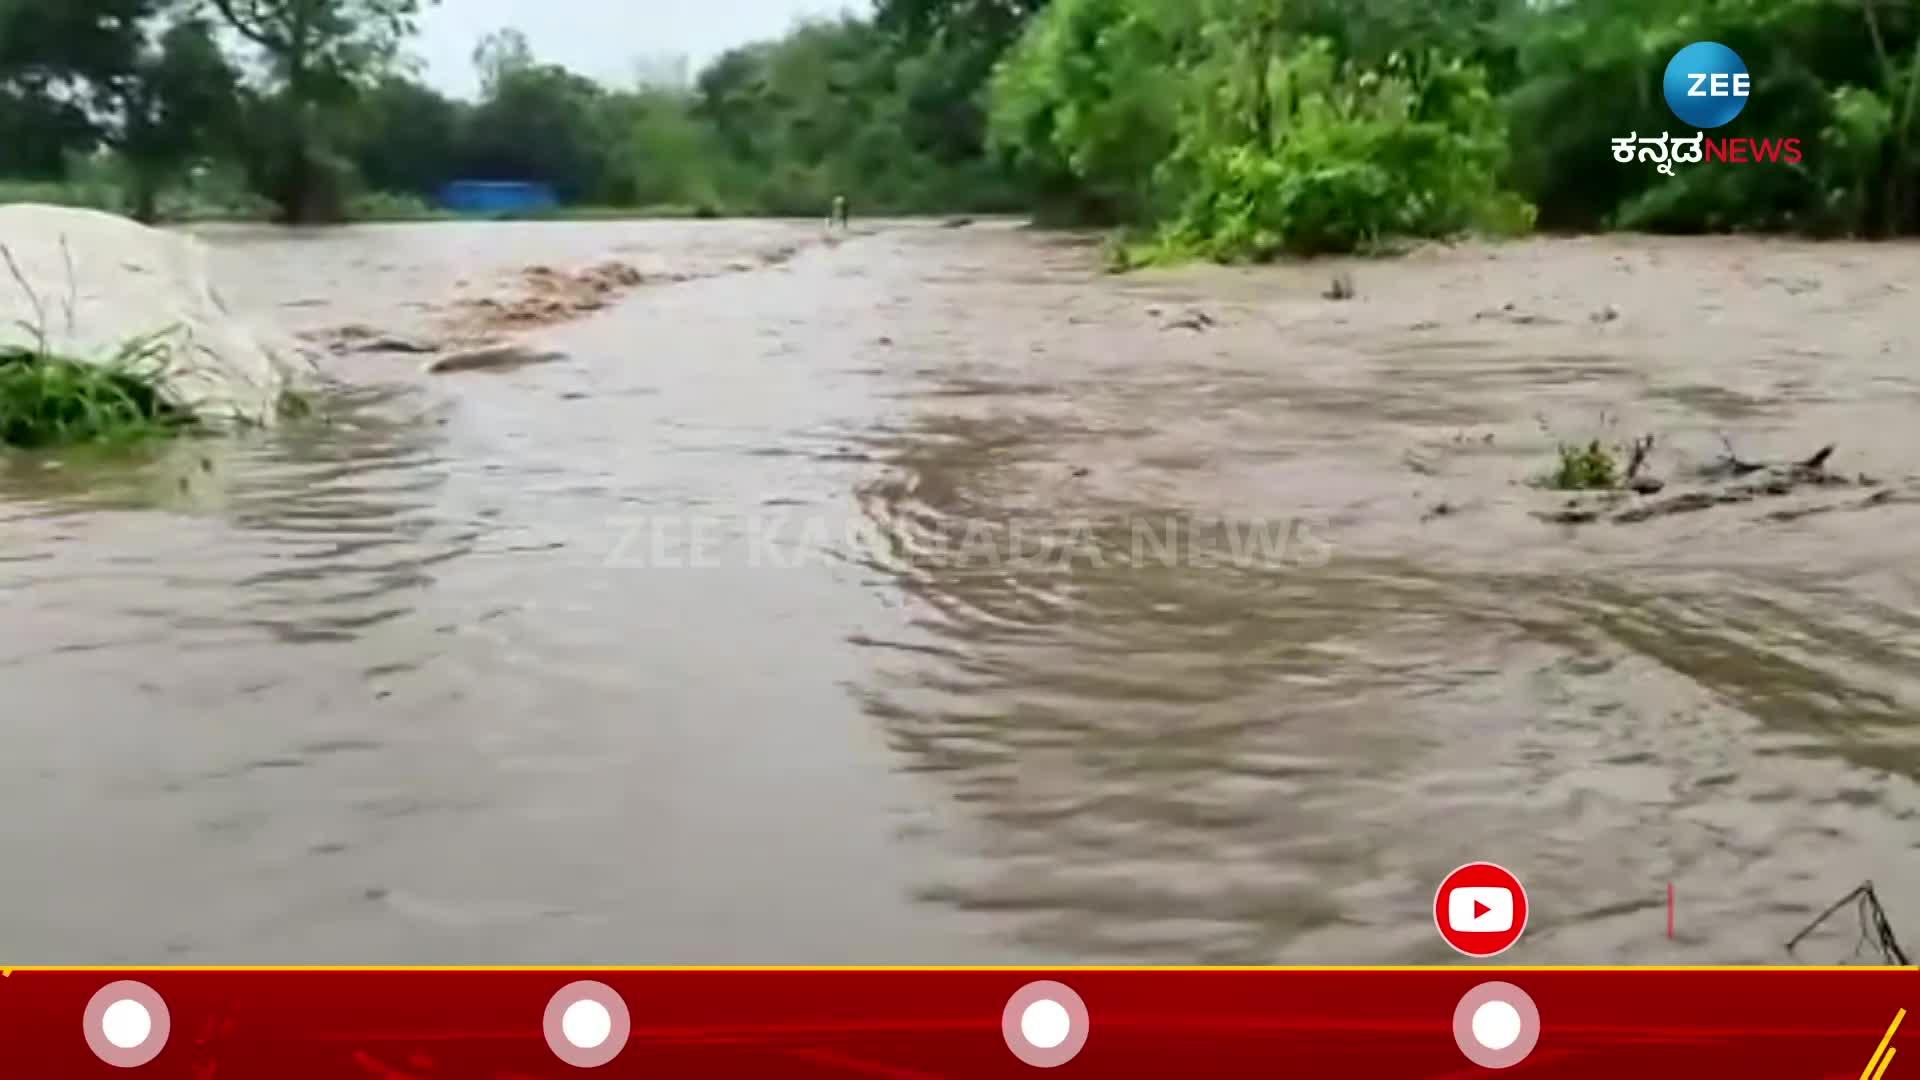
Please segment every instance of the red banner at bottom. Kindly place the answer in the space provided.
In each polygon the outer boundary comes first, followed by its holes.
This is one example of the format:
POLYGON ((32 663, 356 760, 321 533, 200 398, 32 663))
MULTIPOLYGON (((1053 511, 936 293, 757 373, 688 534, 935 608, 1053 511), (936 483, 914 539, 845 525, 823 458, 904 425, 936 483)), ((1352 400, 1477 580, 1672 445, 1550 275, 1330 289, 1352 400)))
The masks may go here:
POLYGON ((1509 969, 1492 967, 1388 970, 999 970, 541 970, 13 970, 0 980, 0 1077, 329 1078, 526 1080, 582 1074, 684 1079, 1031 1077, 1036 1069, 1099 1077, 1247 1076, 1462 1077, 1767 1077, 1920 1080, 1920 1024, 1905 1032, 1903 1010, 1920 1001, 1920 972, 1913 969, 1509 969), (1911 1034, 1911 1065, 1901 1050, 1911 1034))

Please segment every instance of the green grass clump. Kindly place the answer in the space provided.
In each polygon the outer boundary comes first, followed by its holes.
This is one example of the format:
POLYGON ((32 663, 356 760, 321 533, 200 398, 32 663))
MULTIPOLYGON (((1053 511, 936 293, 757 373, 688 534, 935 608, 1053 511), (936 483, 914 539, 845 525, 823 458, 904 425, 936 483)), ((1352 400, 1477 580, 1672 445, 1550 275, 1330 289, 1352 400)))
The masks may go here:
POLYGON ((130 342, 106 363, 92 363, 55 354, 42 349, 0 345, 0 445, 22 449, 39 449, 85 443, 118 443, 176 434, 195 423, 191 412, 169 399, 160 386, 170 350, 156 338, 130 342))
POLYGON ((1619 469, 1614 455, 1597 440, 1585 445, 1561 444, 1559 448, 1559 462, 1556 470, 1548 480, 1548 486, 1560 490, 1608 490, 1619 486, 1619 469))

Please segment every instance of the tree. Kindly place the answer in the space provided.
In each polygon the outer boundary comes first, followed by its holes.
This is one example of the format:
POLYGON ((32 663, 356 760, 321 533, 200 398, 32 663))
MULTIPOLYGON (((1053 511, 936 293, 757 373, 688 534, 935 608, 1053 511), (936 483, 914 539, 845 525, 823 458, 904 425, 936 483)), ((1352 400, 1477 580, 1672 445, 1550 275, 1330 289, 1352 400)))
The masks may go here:
POLYGON ((496 96, 505 80, 514 73, 532 68, 536 63, 529 41, 523 32, 513 28, 504 28, 483 36, 474 49, 472 60, 479 77, 482 96, 488 99, 496 96))
POLYGON ((763 162, 769 155, 769 135, 763 124, 766 111, 771 108, 767 83, 768 58, 772 45, 759 44, 734 49, 722 54, 699 75, 696 82, 695 115, 716 134, 726 152, 741 162, 763 162))
POLYGON ((59 176, 68 153, 89 151, 100 144, 114 111, 113 87, 131 74, 140 51, 143 26, 157 14, 160 0, 0 0, 0 170, 13 175, 59 176))
POLYGON ((720 200, 722 156, 713 130, 696 119, 690 95, 660 88, 608 96, 600 110, 602 141, 613 150, 607 173, 593 198, 615 205, 659 206, 672 205, 712 209, 720 200))
POLYGON ((535 64, 505 71, 490 96, 470 112, 462 141, 461 165, 469 175, 493 179, 550 183, 563 200, 574 201, 594 194, 610 151, 597 132, 593 116, 605 94, 598 84, 556 65, 535 64))
POLYGON ((338 218, 344 209, 341 179, 323 140, 320 109, 345 104, 363 82, 385 70, 395 56, 399 43, 411 34, 422 5, 436 0, 212 0, 215 9, 235 32, 262 52, 280 85, 279 110, 284 126, 267 148, 265 193, 280 206, 285 221, 305 222, 338 218))
POLYGON ((1026 33, 998 68, 992 88, 991 142, 996 152, 1027 177, 1054 211, 1089 220, 1136 221, 1150 213, 1156 169, 1176 150, 1180 107, 1187 91, 1193 30, 1200 13, 1188 0, 1058 0, 1026 33))
POLYGON ((1030 19, 1048 6, 1050 0, 876 0, 875 23, 882 29, 902 35, 906 40, 921 46, 936 38, 957 39, 974 38, 995 51, 1003 51, 1019 34, 1030 19))
POLYGON ((466 107, 426 86, 400 75, 388 75, 362 96, 355 109, 350 139, 352 156, 361 178, 374 190, 428 195, 455 178, 460 166, 460 133, 466 123, 466 107))
POLYGON ((239 77, 220 48, 210 24, 200 19, 185 19, 166 28, 155 45, 144 51, 118 89, 120 128, 113 140, 129 167, 135 217, 149 223, 157 217, 158 192, 194 160, 212 151, 237 117, 239 77))
POLYGON ((878 0, 874 24, 895 38, 899 63, 898 78, 905 102, 904 123, 912 144, 948 164, 978 159, 984 154, 987 123, 986 88, 996 65, 1036 15, 1046 8, 1050 0, 878 0))

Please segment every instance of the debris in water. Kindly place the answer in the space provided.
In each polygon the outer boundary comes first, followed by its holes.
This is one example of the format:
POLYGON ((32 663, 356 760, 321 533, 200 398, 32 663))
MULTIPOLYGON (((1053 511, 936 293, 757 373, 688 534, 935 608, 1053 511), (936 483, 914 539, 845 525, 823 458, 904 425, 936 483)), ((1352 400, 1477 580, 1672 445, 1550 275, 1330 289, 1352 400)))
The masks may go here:
POLYGON ((428 374, 445 374, 465 372, 498 372, 564 360, 566 355, 553 351, 544 351, 521 345, 496 345, 448 355, 429 364, 425 369, 428 374))
MULTIPOLYGON (((1630 461, 1625 475, 1629 488, 1640 490, 1634 487, 1635 481, 1641 478, 1641 472, 1654 445, 1654 436, 1650 434, 1633 441, 1630 450, 1630 461)), ((1654 490, 1660 490, 1657 485, 1654 490)))
POLYGON ((1353 279, 1349 273, 1342 271, 1332 278, 1328 288, 1322 295, 1324 299, 1335 301, 1344 301, 1354 298, 1357 294, 1353 279))
POLYGON ((1196 309, 1190 311, 1180 318, 1168 323, 1163 326, 1163 330, 1169 330, 1183 329, 1198 332, 1203 332, 1217 326, 1216 321, 1207 313, 1196 309))
POLYGON ((1402 461, 1411 471, 1423 476, 1437 476, 1440 470, 1432 463, 1411 450, 1403 451, 1402 461))
MULTIPOLYGON (((1741 458, 1724 437, 1725 453, 1720 459, 1698 471, 1698 479, 1708 487, 1678 492, 1665 498, 1641 502, 1608 515, 1614 503, 1599 506, 1574 500, 1561 510, 1536 514, 1540 519, 1559 524, 1585 524, 1605 518, 1616 524, 1633 524, 1664 517, 1789 495, 1803 488, 1876 487, 1878 482, 1864 475, 1852 478, 1828 472, 1826 466, 1836 448, 1831 444, 1805 459, 1782 463, 1757 462, 1741 458)), ((1622 481, 1589 486, 1616 501, 1627 494, 1653 497, 1667 490, 1668 482, 1641 471, 1654 442, 1650 435, 1631 444, 1631 459, 1622 481)), ((1767 516, 1774 521, 1792 521, 1836 507, 1781 510, 1767 516)), ((1886 498, 1869 497, 1858 504, 1862 509, 1892 501, 1888 492, 1886 498)), ((1568 470, 1568 448, 1562 448, 1562 474, 1568 470)), ((1593 452, 1593 447, 1572 451, 1583 460, 1593 452)))
POLYGON ((1515 303, 1509 300, 1498 309, 1484 309, 1476 313, 1474 317, 1475 321, 1492 320, 1499 320, 1515 325, 1544 325, 1555 324, 1557 320, 1535 314, 1519 312, 1515 303))
POLYGON ((1888 966, 1908 967, 1912 965, 1893 930, 1885 910, 1879 899, 1873 882, 1868 880, 1829 907, 1785 944, 1785 950, 1791 955, 1798 945, 1849 904, 1855 904, 1859 923, 1859 935, 1855 943, 1852 956, 1857 959, 1865 948, 1871 947, 1879 953, 1881 961, 1888 966))
POLYGON ((384 332, 362 324, 349 324, 328 331, 309 336, 309 340, 322 344, 336 354, 372 354, 376 353, 427 354, 438 352, 438 346, 432 343, 384 332))

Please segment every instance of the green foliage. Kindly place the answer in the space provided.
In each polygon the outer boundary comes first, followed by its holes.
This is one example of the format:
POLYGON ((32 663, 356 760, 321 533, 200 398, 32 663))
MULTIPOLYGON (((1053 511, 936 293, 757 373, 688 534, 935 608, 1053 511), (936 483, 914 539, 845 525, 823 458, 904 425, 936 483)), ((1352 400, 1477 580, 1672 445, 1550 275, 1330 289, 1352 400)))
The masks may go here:
MULTIPOLYGON (((844 18, 803 23, 782 40, 736 49, 718 58, 698 79, 688 118, 709 133, 701 138, 709 157, 711 194, 726 206, 785 215, 820 216, 836 195, 847 195, 858 214, 1007 209, 1020 204, 1003 177, 980 156, 916 121, 915 95, 947 76, 929 68, 940 61, 912 52, 908 41, 866 21, 844 18)), ((696 188, 673 200, 701 202, 710 195, 696 188)))
POLYGON ((1373 248, 1403 237, 1527 230, 1537 217, 1547 227, 1678 231, 1797 230, 1845 236, 1920 232, 1920 7, 1883 0, 896 0, 875 0, 872 17, 809 20, 782 37, 728 51, 690 85, 606 86, 541 60, 517 31, 490 34, 474 52, 483 90, 477 102, 453 101, 410 76, 401 55, 424 0, 0 0, 0 177, 58 187, 0 188, 0 196, 30 196, 162 216, 257 215, 263 197, 288 221, 421 216, 440 185, 461 177, 548 182, 578 214, 673 206, 680 212, 816 215, 843 194, 860 214, 1028 210, 1041 220, 1100 221, 1127 229, 1112 249, 1116 266, 1196 256, 1228 260, 1373 248), (1724 41, 1748 60, 1756 89, 1741 115, 1715 136, 1802 140, 1799 164, 1680 166, 1672 176, 1611 160, 1614 137, 1684 131, 1661 98, 1661 74, 1676 49, 1696 40, 1724 41))
POLYGON ((162 390, 162 380, 172 353, 160 337, 131 341, 115 356, 99 364, 61 356, 38 349, 0 348, 0 445, 22 449, 36 449, 82 443, 121 443, 178 433, 195 422, 191 413, 169 400, 162 390))
POLYGON ((210 155, 238 120, 239 75, 220 48, 211 25, 199 19, 183 19, 166 28, 154 46, 143 49, 119 93, 120 131, 113 141, 129 171, 134 216, 149 223, 158 217, 160 192, 196 160, 210 155))
POLYGON ((1913 143, 1913 60, 1920 45, 1920 15, 1912 6, 1832 0, 1711 0, 1571 0, 1515 22, 1516 70, 1508 99, 1515 154, 1512 182, 1538 202, 1544 223, 1567 227, 1607 226, 1688 232, 1745 229, 1798 229, 1849 234, 1884 234, 1920 228, 1913 143), (1804 162, 1739 168, 1716 165, 1682 166, 1672 178, 1646 168, 1618 166, 1607 155, 1607 140, 1632 133, 1685 132, 1664 104, 1659 88, 1665 65, 1678 48, 1697 40, 1720 40, 1740 53, 1755 73, 1754 92, 1739 117, 1714 136, 1802 140, 1804 162))
POLYGON ((137 83, 147 25, 160 14, 168 0, 0 0, 0 166, 6 175, 44 180, 59 179, 69 156, 88 152, 115 132, 127 86, 137 83))
POLYGON ((603 107, 605 91, 592 81, 554 65, 534 64, 508 67, 499 74, 492 93, 467 118, 460 154, 460 167, 470 175, 487 178, 538 180, 552 184, 563 199, 571 201, 593 197, 599 178, 604 175, 606 146, 596 125, 596 111, 603 107))
POLYGON ((406 222, 444 219, 450 215, 437 210, 421 197, 411 193, 374 190, 355 194, 349 198, 347 206, 348 217, 355 221, 406 222))
POLYGON ((349 106, 364 83, 389 69, 423 5, 423 0, 211 0, 212 7, 235 34, 255 48, 275 78, 275 92, 253 110, 250 164, 260 189, 280 207, 285 221, 314 222, 340 219, 352 183, 349 160, 340 152, 337 128, 323 112, 349 106))
POLYGON ((370 189, 426 195, 453 178, 467 113, 462 105, 423 85, 394 73, 385 74, 357 100, 346 123, 345 142, 361 181, 370 189))
POLYGON ((905 133, 914 147, 949 165, 980 160, 986 144, 987 108, 986 91, 996 63, 1018 36, 1028 20, 1048 5, 1048 0, 1009 0, 999 3, 977 3, 972 0, 878 0, 874 24, 897 40, 895 48, 902 58, 897 73, 905 133))
POLYGON ((1336 61, 1331 42, 1313 38, 1277 60, 1249 87, 1233 88, 1231 71, 1247 69, 1231 57, 1223 74, 1226 97, 1262 99, 1228 117, 1203 115, 1191 125, 1173 163, 1187 197, 1167 236, 1172 243, 1220 260, 1263 259, 1284 252, 1311 254, 1369 249, 1390 238, 1443 236, 1468 230, 1515 231, 1531 226, 1530 208, 1500 187, 1498 176, 1506 154, 1505 132, 1482 72, 1456 58, 1392 56, 1380 70, 1336 61))
POLYGON ((1062 190, 1119 220, 1162 222, 1158 250, 1139 253, 1150 261, 1186 253, 1226 260, 1269 258, 1282 252, 1352 251, 1398 236, 1436 236, 1469 229, 1523 230, 1531 226, 1531 210, 1499 183, 1507 152, 1504 119, 1481 68, 1437 50, 1390 54, 1374 66, 1343 58, 1335 40, 1297 35, 1283 10, 1257 0, 1216 0, 1196 6, 1161 0, 1060 0, 1039 19, 1003 64, 994 84, 993 145, 1042 189, 1062 190))
POLYGON ((1557 490, 1579 491, 1612 489, 1619 486, 1619 469, 1613 454, 1598 441, 1594 440, 1585 446, 1574 444, 1561 444, 1557 469, 1547 480, 1547 486, 1557 490))
POLYGON ((1179 144, 1180 103, 1190 84, 1187 53, 1193 15, 1181 0, 1059 0, 1035 22, 1002 63, 993 81, 989 141, 994 151, 1048 200, 1073 207, 1076 216, 1099 220, 1139 220, 1153 213, 1157 169, 1179 144))

